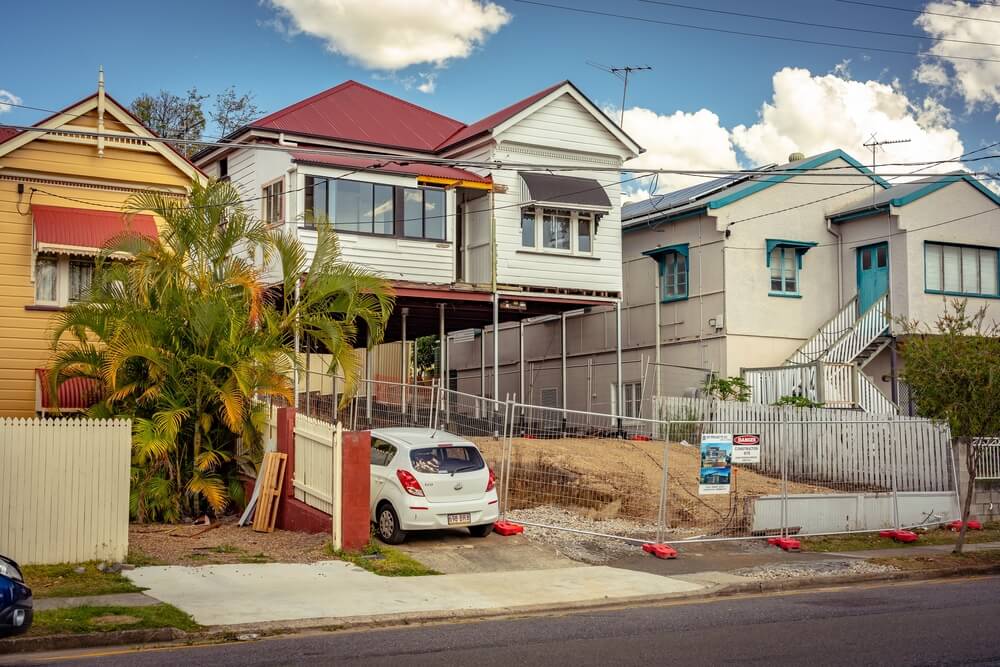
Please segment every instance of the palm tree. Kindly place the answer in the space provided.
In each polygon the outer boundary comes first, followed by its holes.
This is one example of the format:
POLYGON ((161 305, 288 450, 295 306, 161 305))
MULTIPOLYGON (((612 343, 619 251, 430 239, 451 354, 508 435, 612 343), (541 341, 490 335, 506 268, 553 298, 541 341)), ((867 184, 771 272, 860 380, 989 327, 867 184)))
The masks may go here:
POLYGON ((53 334, 54 358, 50 375, 56 385, 72 377, 88 377, 101 385, 103 399, 88 411, 92 417, 122 416, 133 419, 132 514, 139 519, 175 520, 207 509, 223 512, 232 498, 239 499, 237 440, 257 447, 266 413, 253 397, 291 397, 290 372, 298 360, 291 343, 297 331, 323 344, 344 370, 350 388, 357 376, 353 352, 362 322, 369 346, 380 342, 394 302, 387 281, 342 261, 334 232, 323 223, 312 261, 298 239, 269 228, 242 208, 239 193, 226 181, 203 186, 195 183, 186 200, 154 192, 138 193, 126 205, 126 215, 149 210, 163 221, 157 240, 125 232, 103 249, 87 299, 59 314, 53 334), (258 257, 265 267, 280 263, 279 285, 267 287, 258 257))

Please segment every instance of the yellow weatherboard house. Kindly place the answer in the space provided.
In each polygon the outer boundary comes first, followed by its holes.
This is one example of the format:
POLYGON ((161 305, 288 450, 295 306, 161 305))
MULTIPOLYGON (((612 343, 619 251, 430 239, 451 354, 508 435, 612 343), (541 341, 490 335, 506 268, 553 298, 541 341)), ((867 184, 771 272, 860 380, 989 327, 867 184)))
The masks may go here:
MULTIPOLYGON (((134 215, 127 223, 121 211, 123 204, 137 191, 153 189, 183 196, 194 179, 203 180, 205 175, 174 149, 160 140, 126 109, 105 93, 102 73, 97 92, 25 130, 0 126, 0 351, 0 416, 30 416, 51 411, 56 405, 49 393, 45 370, 51 355, 51 320, 54 313, 83 297, 89 287, 97 254, 106 241, 127 228, 148 235, 157 235, 156 223, 151 215, 134 215)), ((61 386, 57 402, 64 412, 87 407, 91 387, 83 381, 72 380, 61 386)))

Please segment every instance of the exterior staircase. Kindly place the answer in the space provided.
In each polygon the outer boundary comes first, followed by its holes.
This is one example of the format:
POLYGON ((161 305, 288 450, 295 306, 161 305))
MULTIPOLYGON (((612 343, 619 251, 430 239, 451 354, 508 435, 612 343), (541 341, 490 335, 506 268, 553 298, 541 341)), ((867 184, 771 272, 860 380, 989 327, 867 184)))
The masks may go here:
POLYGON ((770 405, 783 396, 793 395, 804 396, 828 407, 853 408, 876 414, 898 414, 899 408, 860 370, 891 343, 890 327, 891 323, 889 294, 887 291, 863 312, 859 312, 858 297, 853 299, 815 334, 790 356, 782 367, 743 369, 743 377, 751 387, 753 401, 770 405))

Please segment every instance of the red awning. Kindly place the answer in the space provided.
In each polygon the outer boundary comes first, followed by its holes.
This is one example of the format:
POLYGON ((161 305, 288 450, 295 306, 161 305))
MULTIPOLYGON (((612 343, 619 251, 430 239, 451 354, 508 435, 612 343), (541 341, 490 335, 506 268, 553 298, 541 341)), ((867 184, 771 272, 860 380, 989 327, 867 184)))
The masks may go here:
POLYGON ((158 236, 156 224, 152 216, 147 214, 139 214, 128 216, 119 211, 100 210, 38 205, 31 205, 34 222, 36 249, 41 250, 47 249, 59 251, 88 250, 100 250, 113 238, 125 232, 130 231, 154 240, 158 236))
POLYGON ((49 373, 48 369, 38 368, 36 372, 40 400, 38 404, 42 410, 53 410, 57 408, 64 411, 73 410, 85 410, 101 399, 101 388, 97 381, 87 378, 71 378, 63 382, 58 389, 58 407, 54 403, 50 394, 49 373))

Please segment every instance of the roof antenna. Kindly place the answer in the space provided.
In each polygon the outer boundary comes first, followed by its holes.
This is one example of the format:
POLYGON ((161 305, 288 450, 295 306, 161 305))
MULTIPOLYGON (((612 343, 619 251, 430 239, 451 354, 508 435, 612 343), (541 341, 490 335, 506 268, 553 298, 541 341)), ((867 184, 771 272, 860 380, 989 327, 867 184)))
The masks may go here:
POLYGON ((591 61, 586 61, 587 64, 612 74, 623 81, 623 92, 619 127, 623 129, 624 116, 629 76, 631 72, 640 71, 648 71, 654 69, 650 66, 645 65, 641 66, 607 66, 591 61))
MULTIPOLYGON (((882 146, 894 144, 907 143, 911 141, 910 139, 888 140, 877 140, 876 133, 872 133, 868 141, 863 146, 870 149, 872 154, 872 164, 871 169, 873 174, 875 174, 876 162, 876 152, 879 150, 886 152, 882 146)), ((876 182, 873 178, 872 185, 872 203, 874 206, 876 194, 876 182)))

